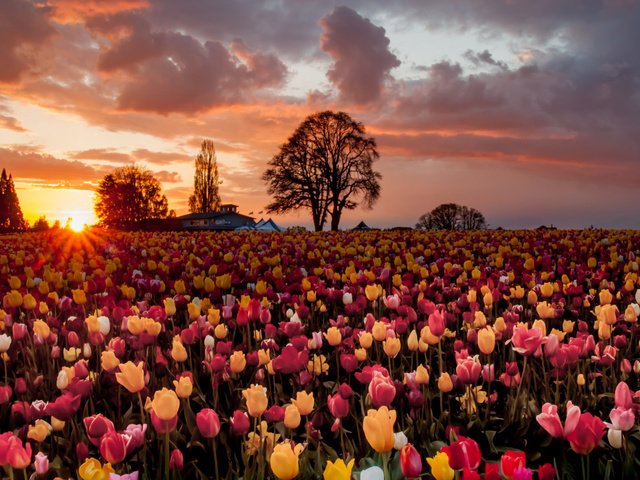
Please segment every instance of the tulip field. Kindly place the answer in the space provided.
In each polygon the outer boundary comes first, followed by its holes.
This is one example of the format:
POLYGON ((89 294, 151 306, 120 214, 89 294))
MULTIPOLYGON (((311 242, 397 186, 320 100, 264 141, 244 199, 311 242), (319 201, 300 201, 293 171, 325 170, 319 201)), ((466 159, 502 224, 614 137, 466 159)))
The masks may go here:
POLYGON ((558 230, 447 232, 418 231, 150 233, 125 233, 91 230, 80 234, 58 231, 0 236, 0 477, 14 479, 271 479, 384 480, 405 478, 466 479, 614 479, 639 477, 640 333, 638 326, 640 233, 634 231, 558 230))

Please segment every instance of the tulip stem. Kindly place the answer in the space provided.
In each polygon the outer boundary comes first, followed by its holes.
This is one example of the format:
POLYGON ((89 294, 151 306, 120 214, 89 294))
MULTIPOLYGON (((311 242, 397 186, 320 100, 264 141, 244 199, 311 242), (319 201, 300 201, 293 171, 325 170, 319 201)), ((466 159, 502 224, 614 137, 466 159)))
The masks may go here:
POLYGON ((391 478, 389 472, 388 464, 389 456, 389 452, 384 452, 383 454, 382 452, 383 470, 384 478, 385 480, 389 480, 391 478))
POLYGON ((170 456, 169 449, 170 451, 169 438, 169 432, 164 433, 164 452, 165 474, 165 478, 169 478, 170 476, 170 456))
MULTIPOLYGON (((137 392, 140 411, 140 416, 141 414, 140 421, 141 425, 144 425, 146 422, 146 420, 144 412, 144 408, 140 391, 137 392)), ((146 440, 143 444, 142 452, 143 472, 147 473, 146 455, 147 443, 146 440)), ((118 394, 119 396, 119 391, 118 394)))
POLYGON ((214 463, 215 476, 216 480, 219 480, 219 470, 218 466, 217 447, 215 438, 212 440, 214 463))

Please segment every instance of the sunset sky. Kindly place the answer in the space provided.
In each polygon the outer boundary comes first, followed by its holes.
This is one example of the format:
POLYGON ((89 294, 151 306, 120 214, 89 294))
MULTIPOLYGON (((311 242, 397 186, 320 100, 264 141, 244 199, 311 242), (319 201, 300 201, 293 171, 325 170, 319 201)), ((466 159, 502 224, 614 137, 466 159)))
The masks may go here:
MULTIPOLYGON (((2 0, 0 19, 0 165, 13 174, 24 214, 31 222, 43 214, 50 220, 93 222, 93 188, 113 168, 134 162, 155 172, 177 214, 187 213, 187 199, 193 188, 194 158, 204 137, 214 140, 217 150, 223 202, 239 204, 241 212, 257 214, 270 201, 260 177, 269 159, 308 114, 327 109, 343 110, 362 123, 377 140, 381 159, 374 165, 382 175, 382 194, 374 209, 349 211, 340 226, 348 228, 363 220, 376 227, 412 226, 421 214, 446 201, 465 204, 482 210, 491 226, 510 228, 552 224, 563 227, 640 227, 640 0, 339 0, 279 0, 259 2, 252 0, 2 0)), ((282 225, 311 224, 308 213, 273 218, 282 225)))

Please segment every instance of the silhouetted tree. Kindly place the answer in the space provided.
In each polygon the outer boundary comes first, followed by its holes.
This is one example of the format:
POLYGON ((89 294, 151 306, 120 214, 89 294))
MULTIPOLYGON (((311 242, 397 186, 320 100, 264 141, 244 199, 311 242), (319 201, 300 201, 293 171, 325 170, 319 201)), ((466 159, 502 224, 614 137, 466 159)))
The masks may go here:
POLYGON ((22 231, 28 228, 28 224, 24 218, 20 206, 19 201, 11 174, 7 175, 7 171, 3 168, 0 178, 0 230, 5 231, 22 231))
POLYGON ((143 220, 154 218, 166 218, 168 211, 168 202, 166 196, 162 195, 160 182, 156 179, 150 171, 134 166, 128 166, 119 168, 108 174, 100 182, 96 193, 95 210, 100 225, 107 228, 124 229, 133 229, 143 220))
POLYGON ((32 227, 33 232, 34 231, 45 231, 50 229, 50 226, 48 221, 45 216, 41 216, 35 222, 32 227))
POLYGON ((417 222, 415 227, 419 229, 446 230, 470 230, 483 229, 487 227, 486 221, 484 215, 476 209, 471 207, 463 206, 453 203, 449 203, 439 205, 429 212, 422 215, 417 222))
POLYGON ((200 152, 197 156, 195 161, 194 192, 189 199, 189 208, 191 213, 204 213, 219 210, 221 202, 219 191, 219 184, 221 183, 219 179, 216 154, 214 145, 212 141, 205 139, 202 143, 200 152))
POLYGON ((275 198, 266 208, 269 213, 283 213, 301 208, 308 208, 311 212, 315 230, 321 231, 329 215, 332 230, 337 230, 343 212, 357 207, 359 197, 369 209, 379 197, 381 188, 379 182, 381 174, 373 170, 373 162, 379 158, 374 138, 366 137, 364 126, 343 112, 324 111, 307 117, 269 163, 269 167, 263 175, 263 179, 268 185, 268 193, 275 198))

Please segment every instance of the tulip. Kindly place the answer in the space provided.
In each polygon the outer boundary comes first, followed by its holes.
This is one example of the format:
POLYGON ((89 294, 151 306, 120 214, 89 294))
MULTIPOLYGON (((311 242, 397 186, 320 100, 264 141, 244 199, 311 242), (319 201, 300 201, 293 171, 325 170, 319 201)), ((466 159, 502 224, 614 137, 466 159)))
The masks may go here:
POLYGON ((290 443, 281 443, 274 446, 270 461, 270 466, 272 471, 277 478, 281 480, 290 480, 296 477, 299 471, 299 465, 298 458, 303 448, 301 444, 294 445, 290 443))
POLYGON ((302 391, 296 393, 296 398, 292 399, 292 403, 297 407, 301 415, 309 415, 314 407, 314 397, 313 392, 309 393, 302 391))
POLYGON ((120 372, 115 374, 117 382, 124 387, 131 393, 136 393, 141 391, 145 387, 144 374, 144 367, 142 362, 139 362, 136 366, 133 362, 129 361, 119 365, 120 372))
POLYGON ((110 473, 115 473, 113 469, 109 463, 107 463, 103 466, 96 458, 87 458, 82 465, 79 467, 78 472, 82 480, 109 480, 110 473))
POLYGON ((449 462, 447 454, 441 451, 434 456, 426 459, 428 463, 431 468, 431 475, 437 480, 453 480, 455 471, 449 466, 449 462))
POLYGON ((551 464, 547 463, 542 465, 538 469, 538 480, 552 480, 556 478, 556 470, 551 464))
POLYGON ((415 381, 420 385, 424 385, 428 384, 430 379, 430 375, 428 369, 422 365, 419 365, 416 370, 415 381))
POLYGON ((155 392, 151 405, 152 410, 160 420, 171 420, 176 417, 180 406, 180 402, 175 392, 164 387, 160 390, 155 392))
POLYGON ((373 466, 361 471, 360 474, 360 480, 385 480, 385 476, 383 470, 377 466, 373 466))
POLYGON ((395 338, 391 337, 386 339, 383 343, 383 349, 386 355, 390 358, 395 358, 401 350, 401 343, 399 338, 395 338))
POLYGON ((235 410, 233 416, 229 420, 231 426, 231 430, 234 435, 240 436, 246 434, 249 430, 250 426, 250 422, 248 417, 246 413, 239 410, 235 410))
POLYGON ((101 366, 104 371, 110 372, 120 365, 120 360, 116 356, 114 352, 110 350, 106 350, 101 353, 101 366))
POLYGON ((371 401, 376 408, 383 406, 389 406, 395 397, 396 389, 393 382, 390 378, 378 373, 375 373, 369 385, 368 390, 371 401))
POLYGON ((411 478, 420 476, 422 472, 422 463, 421 458, 418 452, 412 444, 406 443, 400 451, 400 463, 402 474, 406 477, 411 478))
POLYGON ((44 475, 48 472, 49 468, 49 460, 46 454, 42 452, 38 452, 35 457, 34 461, 34 465, 35 469, 37 475, 44 475))
POLYGON ((193 384, 190 376, 186 375, 182 375, 178 380, 174 380, 173 382, 176 393, 179 398, 187 398, 191 396, 193 389, 193 384))
POLYGON ((188 356, 187 351, 182 343, 179 335, 175 335, 172 342, 171 356, 175 362, 183 362, 187 360, 188 356))
POLYGON ((266 394, 266 388, 256 384, 255 384, 241 392, 246 401, 249 414, 253 417, 259 417, 266 410, 268 402, 266 394))
POLYGON ((482 365, 473 358, 469 357, 463 360, 458 360, 458 363, 456 367, 456 373, 459 378, 463 383, 468 384, 475 384, 480 377, 482 370, 482 365))
POLYGON ((202 436, 206 438, 213 438, 217 436, 221 427, 219 416, 213 409, 205 408, 196 414, 196 423, 202 436))
POLYGON ((380 453, 388 452, 393 448, 394 442, 393 426, 396 419, 396 410, 389 410, 385 405, 376 410, 370 409, 363 421, 363 429, 367 440, 373 449, 380 453))
POLYGON ((11 345, 12 341, 12 337, 9 336, 5 333, 4 333, 0 335, 0 353, 6 353, 9 349, 11 345))
POLYGON ((495 347, 495 342, 496 338, 493 330, 490 326, 486 326, 478 331, 478 335, 477 342, 479 350, 484 354, 489 355, 494 351, 495 347))
POLYGON ((593 416, 589 413, 582 413, 577 424, 575 430, 566 438, 570 443, 571 448, 578 454, 585 455, 589 453, 597 446, 604 435, 605 425, 603 421, 598 417, 593 416))
POLYGON ((100 442, 100 454, 111 464, 117 464, 123 461, 127 454, 127 438, 123 435, 114 431, 109 431, 102 436, 100 442))
POLYGON ((612 447, 618 449, 622 448, 623 444, 623 432, 614 428, 610 428, 607 433, 607 438, 612 447))
POLYGON ((295 405, 291 404, 285 408, 284 419, 284 423, 286 428, 293 429, 297 428, 301 422, 301 417, 300 413, 298 409, 295 405))
POLYGON ((481 459, 481 454, 479 446, 473 439, 462 436, 458 436, 458 441, 455 442, 448 446, 442 447, 442 451, 447 454, 449 461, 449 465, 455 470, 460 470, 466 468, 471 470, 475 470, 479 467, 481 459))
POLYGON ((444 317, 438 309, 428 316, 428 326, 430 331, 433 336, 439 337, 444 334, 445 329, 446 325, 444 317))
POLYGON ((48 324, 42 320, 39 319, 34 322, 33 327, 34 333, 39 336, 42 340, 46 340, 50 335, 51 331, 48 324))
POLYGON ((340 344, 342 340, 342 336, 339 328, 335 327, 331 327, 323 334, 329 344, 334 347, 340 344))
POLYGON ((247 363, 246 358, 244 352, 240 351, 234 351, 229 360, 230 368, 233 373, 238 373, 242 372, 245 368, 247 363))
POLYGON ((526 467, 526 456, 524 452, 514 451, 510 450, 505 452, 504 452, 500 459, 499 465, 500 471, 503 476, 509 479, 512 479, 516 470, 526 467))
POLYGON ((51 425, 42 419, 37 419, 34 426, 29 426, 27 438, 34 440, 37 442, 42 442, 48 437, 52 430, 51 425))
POLYGON ((620 381, 616 387, 614 397, 616 407, 623 409, 630 409, 634 407, 633 399, 633 395, 627 383, 620 381))
POLYGON ((443 372, 438 379, 437 385, 439 390, 444 393, 446 393, 450 392, 453 388, 453 384, 452 380, 450 376, 447 372, 443 372))
POLYGON ((182 470, 184 466, 184 458, 182 452, 176 448, 172 450, 170 457, 169 466, 170 471, 177 470, 182 470))
POLYGON ((515 326, 513 330, 513 335, 511 339, 513 347, 513 350, 523 355, 528 356, 538 353, 543 340, 543 334, 539 329, 535 328, 528 330, 522 327, 516 328, 515 326))
POLYGON ((375 285, 367 285, 365 288, 365 295, 368 300, 372 302, 375 302, 379 296, 379 291, 378 286, 374 284, 375 285))
POLYGON ((353 468, 355 460, 352 458, 346 465, 343 459, 338 459, 334 462, 328 461, 327 462, 325 469, 323 473, 323 480, 351 480, 351 472, 353 468))
MULTIPOLYGON (((371 347, 373 340, 373 336, 371 333, 367 332, 361 332, 358 338, 358 340, 359 344, 362 348, 367 349, 371 347)), ((385 336, 386 334, 386 327, 385 329, 385 336)))

